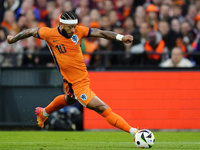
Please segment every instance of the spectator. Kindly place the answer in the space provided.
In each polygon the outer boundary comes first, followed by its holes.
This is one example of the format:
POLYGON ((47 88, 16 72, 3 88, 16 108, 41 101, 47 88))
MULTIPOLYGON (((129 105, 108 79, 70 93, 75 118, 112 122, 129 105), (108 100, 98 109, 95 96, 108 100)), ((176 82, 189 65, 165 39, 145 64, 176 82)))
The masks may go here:
POLYGON ((123 0, 116 0, 115 3, 115 8, 117 9, 122 8, 124 4, 123 0))
POLYGON ((189 21, 185 21, 181 23, 181 32, 183 37, 187 35, 188 32, 192 30, 192 26, 190 22, 189 21))
POLYGON ((198 10, 200 10, 200 0, 195 0, 195 4, 198 10))
POLYGON ((172 7, 173 5, 173 0, 163 0, 162 3, 163 4, 169 5, 169 7, 172 7))
POLYGON ((22 15, 26 15, 27 11, 31 9, 32 9, 34 13, 37 20, 40 20, 40 14, 39 10, 35 7, 34 6, 34 0, 24 0, 22 3, 21 7, 19 8, 15 14, 16 19, 17 19, 22 15))
POLYGON ((130 16, 129 16, 124 20, 125 34, 133 34, 131 33, 135 32, 135 24, 133 18, 130 16))
POLYGON ((36 42, 36 41, 33 37, 29 37, 31 38, 26 39, 27 45, 26 43, 27 47, 24 50, 25 53, 23 57, 22 66, 26 66, 31 67, 36 66, 42 63, 41 62, 41 61, 39 57, 40 57, 39 54, 39 47, 37 47, 36 42))
POLYGON ((200 32, 200 14, 198 14, 195 19, 195 28, 198 35, 200 32))
MULTIPOLYGON (((95 38, 91 38, 87 37, 89 38, 84 38, 82 39, 81 48, 83 53, 84 53, 86 54, 83 54, 86 65, 89 65, 91 59, 91 55, 86 53, 92 53, 98 48, 98 43, 95 38)), ((88 27, 90 26, 90 22, 91 22, 90 16, 84 16, 81 21, 80 25, 83 25, 88 27)))
POLYGON ((20 6, 21 4, 20 0, 3 0, 5 1, 1 0, 0 1, 0 22, 2 22, 3 18, 3 16, 6 10, 10 10, 14 12, 15 13, 20 6))
POLYGON ((37 1, 36 5, 37 3, 37 9, 39 10, 40 16, 40 20, 43 20, 48 14, 48 12, 46 8, 47 0, 37 0, 36 3, 37 1))
POLYGON ((97 9, 92 9, 90 12, 90 20, 91 20, 90 24, 90 28, 100 28, 99 20, 100 16, 100 15, 97 9))
POLYGON ((158 64, 157 65, 161 62, 167 59, 168 57, 168 49, 165 45, 164 39, 163 41, 159 36, 158 32, 152 31, 150 32, 149 32, 148 36, 148 40, 145 42, 144 47, 146 55, 145 54, 146 59, 145 57, 145 62, 143 63, 150 65, 154 65, 158 64), (156 53, 158 54, 155 54, 156 53))
MULTIPOLYGON (((144 44, 146 42, 148 33, 150 31, 150 27, 148 23, 147 22, 143 22, 142 24, 141 22, 141 25, 139 29, 139 32, 134 32, 133 35, 134 38, 133 45, 142 44, 144 44)), ((134 50, 134 47, 133 48, 134 50)))
POLYGON ((192 31, 189 31, 185 37, 183 39, 184 47, 183 45, 182 49, 185 49, 187 53, 191 53, 195 50, 196 50, 197 45, 196 38, 196 33, 195 35, 194 31, 190 30, 192 31))
MULTIPOLYGON (((7 40, 5 40, 1 42, 0 47, 0 66, 3 67, 17 67, 21 66, 22 62, 22 56, 23 50, 22 46, 20 42, 18 42, 14 44, 8 44, 7 40)), ((10 35, 15 35, 17 34, 16 31, 12 30, 10 31, 10 35)), ((7 38, 6 32, 5 34, 5 30, 3 30, 4 34, 7 38)))
POLYGON ((104 3, 104 15, 108 15, 110 12, 110 11, 114 10, 114 8, 113 1, 111 0, 105 0, 104 3))
MULTIPOLYGON (((125 47, 123 43, 117 40, 111 41, 112 43, 112 51, 124 51, 125 49, 125 47)), ((124 34, 124 28, 123 28, 121 23, 120 22, 116 23, 113 27, 113 31, 119 34, 124 34)), ((119 58, 118 60, 120 60, 119 58)))
POLYGON ((91 21, 91 19, 89 15, 82 17, 81 22, 77 25, 82 25, 88 27, 90 27, 91 21))
POLYGON ((136 8, 135 17, 134 15, 135 23, 135 28, 138 30, 143 22, 145 22, 145 16, 146 16, 145 12, 145 8, 143 6, 139 6, 136 8))
POLYGON ((195 31, 197 35, 198 42, 196 50, 200 51, 200 44, 199 46, 200 38, 200 14, 198 14, 195 19, 195 31))
POLYGON ((159 8, 160 8, 160 7, 162 3, 162 1, 160 0, 152 0, 152 3, 159 8))
POLYGON ((14 30, 15 31, 18 33, 19 31, 19 29, 15 20, 14 12, 10 10, 6 10, 4 14, 4 18, 1 24, 2 27, 5 27, 10 31, 14 30))
POLYGON ((113 10, 111 11, 110 12, 108 16, 110 21, 111 28, 112 26, 116 26, 114 25, 117 24, 119 21, 120 23, 117 13, 117 11, 113 10))
POLYGON ((69 0, 73 3, 74 7, 74 8, 78 7, 78 6, 80 2, 80 0, 69 0))
POLYGON ((174 5, 176 5, 183 6, 185 0, 174 0, 174 5))
POLYGON ((185 19, 182 15, 182 7, 179 5, 174 5, 173 8, 173 18, 174 18, 178 19, 181 24, 185 19))
POLYGON ((188 13, 186 17, 188 20, 194 21, 196 16, 198 13, 197 6, 195 4, 191 4, 188 9, 188 13))
POLYGON ((56 8, 62 10, 63 6, 63 5, 66 0, 55 0, 56 4, 56 8))
POLYGON ((171 20, 170 12, 170 8, 169 5, 165 4, 161 5, 160 9, 159 20, 164 20, 168 22, 172 21, 171 20))
POLYGON ((135 17, 140 16, 141 17, 145 17, 145 8, 142 6, 138 6, 136 9, 135 13, 135 17))
POLYGON ((98 9, 98 10, 101 15, 105 15, 105 10, 104 6, 105 8, 104 4, 104 0, 95 0, 95 8, 98 9))
MULTIPOLYGON (((45 23, 48 27, 53 27, 51 26, 55 23, 51 22, 51 21, 53 13, 53 12, 56 8, 56 3, 53 1, 48 1, 47 4, 46 8, 48 13, 48 15, 46 15, 44 19, 43 19, 45 23)), ((57 24, 56 22, 55 24, 57 24)))
POLYGON ((182 34, 181 38, 178 38, 176 42, 177 44, 176 43, 177 46, 182 48, 183 52, 186 52, 186 48, 185 48, 183 40, 184 40, 184 37, 186 37, 188 33, 188 32, 192 30, 192 25, 188 22, 190 21, 184 21, 183 23, 182 21, 181 28, 181 34, 182 34))
POLYGON ((147 22, 143 22, 140 27, 139 32, 135 32, 135 34, 133 34, 134 38, 133 45, 130 49, 131 56, 130 60, 130 64, 133 65, 133 64, 136 65, 142 65, 143 63, 144 55, 143 55, 145 50, 144 48, 144 44, 145 44, 148 37, 148 34, 150 30, 150 27, 148 23, 147 22))
POLYGON ((50 20, 51 19, 50 21, 52 29, 53 28, 57 28, 59 24, 59 18, 61 14, 61 9, 56 8, 56 9, 53 10, 51 16, 50 20))
POLYGON ((103 30, 109 30, 107 31, 111 30, 110 24, 110 20, 109 20, 108 16, 105 15, 101 17, 100 20, 100 28, 103 30))
MULTIPOLYGON (((106 15, 110 15, 108 14, 112 11, 117 9, 114 9, 114 5, 112 0, 105 0, 104 3, 103 11, 104 13, 102 14, 106 15)), ((119 21, 123 21, 124 17, 123 16, 120 12, 121 11, 115 11, 117 12, 117 16, 119 21)))
MULTIPOLYGON (((116 53, 125 52, 125 44, 117 40, 115 40, 111 41, 112 48, 111 46, 113 52, 116 53)), ((115 66, 119 66, 123 64, 125 64, 125 56, 124 54, 120 55, 122 54, 118 55, 120 54, 117 55, 116 54, 112 55, 112 65, 115 66)), ((124 34, 124 28, 123 28, 121 23, 119 22, 113 26, 113 31, 119 34, 124 34)))
POLYGON ((74 6, 72 2, 68 0, 63 3, 62 12, 69 11, 74 11, 74 6))
POLYGON ((17 25, 20 31, 21 31, 28 28, 27 24, 27 20, 25 16, 20 16, 18 20, 17 25))
MULTIPOLYGON (((28 28, 44 27, 46 27, 46 24, 43 22, 36 20, 36 17, 33 10, 32 9, 28 9, 30 10, 27 10, 27 12, 25 16, 27 21, 27 24, 28 28)), ((37 46, 41 48, 44 44, 42 43, 45 41, 38 39, 36 39, 36 42, 37 46)))
POLYGON ((94 67, 101 67, 105 66, 107 67, 112 65, 116 63, 116 61, 115 63, 112 59, 112 55, 107 55, 106 53, 104 54, 97 54, 97 52, 101 52, 105 51, 108 52, 112 50, 112 48, 111 41, 101 38, 99 39, 98 40, 98 44, 99 42, 98 49, 96 49, 93 53, 93 54, 91 58, 90 65, 94 67))
POLYGON ((169 34, 170 28, 169 23, 166 21, 160 21, 158 25, 158 29, 162 36, 163 41, 164 39, 165 45, 165 47, 166 45, 168 49, 171 48, 171 38, 169 34))
POLYGON ((28 9, 30 10, 27 10, 27 12, 25 16, 26 18, 28 28, 35 27, 46 27, 46 24, 44 22, 36 20, 36 17, 33 10, 32 9, 28 9))
POLYGON ((136 30, 138 30, 143 22, 148 22, 144 19, 146 18, 141 16, 136 16, 135 20, 136 30))
POLYGON ((3 4, 5 10, 10 10, 14 12, 18 11, 17 10, 20 6, 20 0, 5 0, 3 4))
POLYGON ((200 58, 198 54, 200 51, 200 14, 198 14, 195 19, 195 24, 196 30, 195 28, 197 36, 196 39, 196 47, 194 49, 193 54, 192 52, 193 56, 192 57, 195 62, 196 66, 199 66, 200 64, 200 58))
POLYGON ((184 58, 184 55, 181 48, 180 47, 177 47, 173 48, 171 56, 172 57, 168 59, 159 65, 161 66, 159 67, 193 67, 193 65, 191 61, 186 58, 184 58))
POLYGON ((157 31, 158 29, 158 13, 159 9, 158 11, 159 8, 154 5, 150 4, 152 5, 149 5, 146 9, 147 16, 146 17, 147 21, 152 28, 153 30, 157 31))
POLYGON ((90 10, 89 1, 90 0, 80 0, 79 6, 77 8, 76 6, 75 12, 79 18, 82 18, 84 16, 89 15, 90 10))
POLYGON ((182 14, 185 18, 188 12, 188 8, 190 4, 191 4, 189 0, 184 0, 184 2, 182 6, 182 14))
POLYGON ((135 0, 123 0, 123 6, 121 8, 120 7, 118 11, 120 12, 124 19, 125 18, 128 16, 133 16, 133 15, 135 11, 135 6, 133 5, 135 0))
POLYGON ((0 45, 3 44, 1 43, 6 41, 6 37, 7 37, 9 30, 8 32, 7 28, 3 27, 0 26, 0 45))
POLYGON ((172 18, 171 25, 171 29, 169 34, 170 40, 169 49, 171 52, 172 48, 174 48, 175 47, 177 43, 177 39, 181 39, 181 35, 182 37, 180 30, 180 23, 178 19, 174 18, 173 20, 172 18))

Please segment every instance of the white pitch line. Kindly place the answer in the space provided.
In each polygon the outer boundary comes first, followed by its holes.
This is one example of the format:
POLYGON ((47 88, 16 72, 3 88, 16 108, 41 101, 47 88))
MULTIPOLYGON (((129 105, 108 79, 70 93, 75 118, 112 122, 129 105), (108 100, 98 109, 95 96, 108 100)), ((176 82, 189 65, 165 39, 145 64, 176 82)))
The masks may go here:
MULTIPOLYGON (((47 144, 52 143, 50 144, 55 143, 59 143, 57 142, 0 142, 0 143, 5 144, 47 144)), ((76 143, 81 144, 81 143, 85 144, 86 143, 95 144, 99 143, 103 144, 103 143, 107 144, 108 143, 112 144, 119 143, 117 144, 122 144, 126 143, 127 144, 131 144, 135 142, 69 142, 72 143, 76 143)), ((200 145, 200 142, 155 142, 155 144, 195 144, 200 145)))
POLYGON ((52 143, 56 143, 54 142, 0 142, 0 143, 11 144, 43 144, 52 143))
MULTIPOLYGON (((200 144, 200 142, 155 142, 155 144, 198 144, 196 145, 200 144)), ((112 144, 118 143, 122 144, 125 143, 130 144, 135 142, 70 142, 73 143, 112 143, 110 144, 114 143, 112 144)))

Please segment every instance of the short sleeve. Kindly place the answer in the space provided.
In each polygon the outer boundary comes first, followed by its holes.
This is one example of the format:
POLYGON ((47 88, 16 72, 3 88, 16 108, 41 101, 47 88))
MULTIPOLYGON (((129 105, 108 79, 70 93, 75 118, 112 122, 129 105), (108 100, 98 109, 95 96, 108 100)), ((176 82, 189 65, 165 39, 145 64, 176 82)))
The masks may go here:
POLYGON ((37 33, 39 38, 40 39, 46 40, 50 35, 49 36, 50 32, 50 28, 46 27, 41 27, 40 29, 39 27, 37 33))
POLYGON ((89 37, 91 33, 91 28, 90 28, 83 26, 79 26, 81 32, 83 37, 89 37))

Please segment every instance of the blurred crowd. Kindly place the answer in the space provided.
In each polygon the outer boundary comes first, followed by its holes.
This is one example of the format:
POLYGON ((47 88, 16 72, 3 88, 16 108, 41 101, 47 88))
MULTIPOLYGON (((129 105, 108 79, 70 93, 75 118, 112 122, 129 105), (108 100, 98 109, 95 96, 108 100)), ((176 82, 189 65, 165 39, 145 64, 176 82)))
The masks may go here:
POLYGON ((92 28, 97 28, 116 32, 123 35, 130 34, 134 36, 134 41, 130 44, 125 44, 119 41, 110 41, 100 38, 84 38, 81 45, 86 65, 90 67, 135 66, 133 65, 142 66, 180 67, 189 67, 200 66, 200 57, 199 53, 200 49, 200 0, 0 0, 0 67, 27 66, 43 66, 54 67, 53 60, 47 47, 45 41, 32 38, 25 39, 11 45, 7 43, 6 38, 8 34, 15 35, 21 31, 29 28, 40 27, 45 27, 56 28, 59 24, 59 18, 62 13, 66 11, 74 11, 77 15, 79 19, 79 25, 83 25, 92 28))

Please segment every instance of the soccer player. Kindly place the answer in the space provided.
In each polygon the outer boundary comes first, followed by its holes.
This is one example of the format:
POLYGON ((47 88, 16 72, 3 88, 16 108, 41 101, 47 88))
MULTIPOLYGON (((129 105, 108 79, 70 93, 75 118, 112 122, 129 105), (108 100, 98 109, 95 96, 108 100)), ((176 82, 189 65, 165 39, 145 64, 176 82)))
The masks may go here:
POLYGON ((33 36, 33 37, 45 40, 47 44, 54 59, 56 65, 59 71, 63 77, 64 85, 67 94, 56 96, 53 101, 45 108, 37 107, 35 111, 37 116, 38 125, 42 128, 44 127, 44 123, 48 117, 51 113, 60 109, 67 105, 71 105, 77 101, 85 107, 95 111, 103 117, 110 124, 116 127, 129 133, 134 136, 137 131, 137 128, 133 128, 120 116, 114 113, 110 107, 107 104, 100 100, 90 88, 90 81, 80 46, 83 37, 92 37, 103 38, 111 40, 119 40, 125 43, 131 43, 133 40, 133 36, 129 35, 124 36, 110 31, 104 31, 94 28, 90 28, 83 26, 77 26, 78 22, 78 18, 74 12, 64 12, 61 16, 59 26, 58 28, 51 28, 45 27, 37 28, 33 28, 25 30, 19 33, 15 36, 8 35, 7 40, 9 44, 15 43, 19 40, 33 36))

